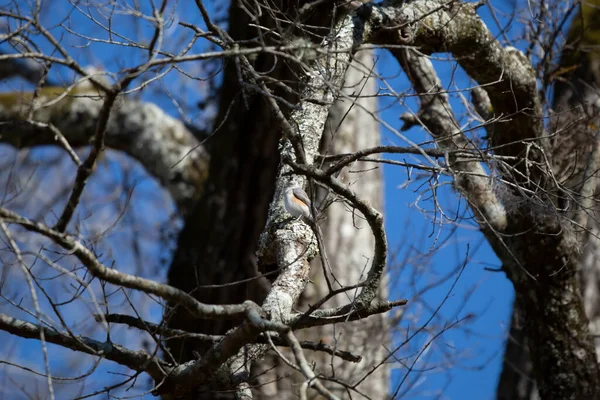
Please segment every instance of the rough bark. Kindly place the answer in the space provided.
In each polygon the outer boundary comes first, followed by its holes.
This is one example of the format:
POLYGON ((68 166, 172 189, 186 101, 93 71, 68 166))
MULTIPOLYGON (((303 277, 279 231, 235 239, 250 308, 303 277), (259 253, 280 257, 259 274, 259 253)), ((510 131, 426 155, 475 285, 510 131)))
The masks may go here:
MULTIPOLYGON (((318 371, 325 376, 331 375, 334 369, 336 378, 350 383, 355 382, 374 369, 374 373, 357 387, 365 395, 375 399, 383 399, 388 394, 389 378, 389 364, 377 365, 387 354, 383 346, 389 342, 387 318, 381 314, 362 321, 351 322, 316 328, 299 333, 299 338, 326 343, 353 352, 361 353, 362 359, 357 363, 351 363, 316 353, 306 355, 319 367, 318 371)), ((331 107, 321 146, 321 154, 344 154, 379 145, 379 126, 372 114, 376 108, 376 80, 368 74, 374 68, 372 51, 363 51, 356 54, 354 63, 348 70, 344 83, 343 94, 331 107)), ((315 198, 316 204, 322 207, 327 206, 319 218, 328 262, 327 271, 330 280, 332 275, 344 285, 352 285, 362 280, 373 251, 374 244, 372 235, 360 212, 353 214, 341 202, 330 204, 333 199, 325 190, 319 189, 315 198)), ((290 374, 289 368, 276 355, 266 360, 256 368, 260 378, 260 399, 296 399, 298 374, 290 374)), ((358 161, 340 175, 340 180, 352 186, 354 191, 377 209, 383 209, 383 193, 381 169, 364 162, 358 161)), ((320 300, 329 293, 320 258, 313 260, 311 271, 311 281, 301 297, 297 307, 304 309, 320 300)), ((339 307, 346 304, 357 295, 355 290, 344 294, 340 294, 323 305, 329 307, 339 307)), ((385 280, 381 284, 378 300, 384 300, 388 297, 385 280)), ((339 385, 326 384, 335 393, 344 398, 339 385)))
MULTIPOLYGON (((516 157, 503 172, 504 180, 515 185, 515 192, 505 194, 504 203, 511 206, 503 234, 499 235, 489 224, 479 224, 494 250, 503 263, 505 271, 515 286, 516 300, 526 322, 524 328, 529 341, 533 370, 542 399, 594 398, 600 395, 599 369, 576 274, 580 248, 575 230, 568 220, 556 210, 551 196, 557 189, 546 165, 542 162, 542 149, 549 148, 542 123, 542 110, 534 71, 526 57, 515 48, 502 48, 487 29, 470 5, 457 4, 448 8, 434 1, 424 2, 414 1, 408 7, 381 11, 392 21, 397 21, 394 16, 415 12, 414 43, 426 52, 443 51, 451 52, 465 71, 480 84, 494 82, 484 87, 495 113, 512 116, 501 124, 502 135, 496 135, 490 139, 497 154, 516 157), (539 193, 540 188, 550 194, 550 198, 531 197, 526 193, 539 193), (537 141, 539 146, 529 146, 531 140, 537 141)), ((429 92, 421 93, 423 113, 428 111, 429 92)), ((434 116, 422 121, 436 138, 435 126, 427 121, 437 121, 434 116)), ((372 19, 385 23, 387 18, 373 14, 372 19)), ((391 39, 385 36, 380 39, 383 44, 391 39)), ((447 126, 451 133, 455 126, 447 126)))
MULTIPOLYGON (((187 216, 186 224, 180 236, 178 249, 169 276, 170 283, 189 291, 204 283, 229 283, 257 275, 254 253, 258 235, 264 227, 266 209, 273 196, 274 179, 279 153, 277 146, 282 129, 280 116, 275 117, 273 107, 263 92, 240 80, 235 59, 231 59, 226 68, 217 133, 208 145, 213 149, 210 167, 210 177, 201 200, 187 216)), ((296 133, 303 138, 306 161, 311 164, 316 153, 328 111, 342 76, 336 70, 343 72, 347 67, 352 43, 352 25, 346 21, 345 30, 340 36, 344 52, 338 57, 318 56, 326 61, 318 67, 328 72, 328 80, 320 78, 318 74, 306 74, 317 78, 318 84, 302 106, 310 115, 292 114, 290 118, 302 128, 296 133)), ((63 104, 65 113, 52 109, 45 115, 40 113, 26 116, 35 122, 35 129, 49 130, 56 135, 54 121, 68 132, 68 138, 59 145, 83 145, 88 138, 72 121, 63 119, 82 108, 79 98, 71 99, 67 96, 63 104)), ((232 350, 216 346, 199 361, 180 365, 171 374, 171 380, 178 382, 195 371, 194 381, 205 379, 210 359, 218 365, 232 350)), ((200 299, 211 303, 238 303, 249 298, 258 298, 265 293, 243 284, 241 290, 235 286, 222 289, 201 289, 200 299)), ((120 141, 132 141, 140 136, 128 130, 118 131, 118 124, 115 129, 108 127, 105 144, 136 154, 135 146, 126 146, 120 141)), ((249 16, 234 6, 230 15, 231 35, 237 40, 242 39, 248 34, 249 16)), ((26 135, 19 129, 17 137, 6 136, 8 143, 17 146, 29 146, 51 143, 57 138, 50 135, 41 139, 34 135, 26 135), (36 137, 25 144, 23 139, 36 137)), ((279 63, 269 76, 288 84, 296 80, 299 67, 294 71, 287 63, 279 63)), ((171 347, 176 357, 183 361, 194 358, 192 348, 202 352, 211 346, 190 346, 186 349, 181 341, 171 347)), ((184 312, 174 316, 167 314, 166 319, 173 327, 179 323, 188 330, 195 330, 192 313, 184 312)), ((204 332, 223 332, 229 327, 234 326, 240 321, 224 322, 199 323, 199 331, 204 327, 204 332)), ((252 67, 260 71, 271 69, 272 63, 276 58, 268 54, 261 54, 253 63, 252 67)), ((243 324, 238 334, 234 331, 229 337, 237 346, 236 337, 252 340, 253 331, 243 324)), ((121 114, 118 109, 110 117, 126 118, 140 107, 139 103, 125 104, 126 113, 121 114)), ((94 99, 85 92, 85 109, 89 119, 94 122, 94 99)), ((277 289, 279 280, 273 284, 270 297, 293 294, 290 309, 301 290, 289 294, 277 289)), ((379 252, 379 260, 372 284, 376 284, 385 262, 385 252, 379 252)), ((362 308, 356 316, 341 309, 342 316, 351 320, 367 316, 370 311, 362 308)), ((294 96, 274 86, 274 94, 284 99, 293 100, 294 96)), ((8 110, 12 113, 6 117, 12 121, 21 117, 22 110, 8 110)), ((277 301, 268 297, 264 307, 269 311, 277 301)), ((165 396, 169 397, 182 391, 184 387, 176 386, 165 396)), ((290 251, 281 254, 283 265, 294 254, 290 251)), ((144 147, 137 142, 140 157, 146 156, 144 147)), ((373 308, 377 313, 391 308, 386 306, 373 308)), ((189 192, 181 193, 188 201, 193 199, 189 192)), ((197 180, 195 189, 199 192, 203 181, 197 180)), ((329 26, 330 14, 325 12, 325 23, 329 26)), ((281 114, 286 117, 290 110, 283 107, 281 114)), ((167 297, 177 311, 176 300, 167 297)), ((368 292, 365 297, 370 304, 371 296, 368 292)), ((204 393, 197 395, 210 397, 214 394, 204 393)), ((77 156, 70 152, 76 162, 77 156)))
MULTIPOLYGON (((598 101, 600 97, 600 53, 597 49, 598 29, 594 26, 600 17, 600 12, 597 8, 598 2, 591 1, 582 3, 582 7, 574 18, 562 51, 554 83, 553 109, 555 114, 551 126, 558 132, 553 140, 551 150, 554 172, 566 190, 560 205, 568 209, 567 215, 575 224, 577 239, 582 250, 577 262, 578 279, 586 313, 589 320, 590 332, 595 338, 596 353, 600 354, 599 334, 600 330, 600 267, 598 255, 600 250, 600 230, 596 200, 600 190, 598 178, 598 139, 597 135, 598 101)), ((524 321, 515 303, 504 359, 503 369, 497 391, 499 399, 535 400, 539 398, 528 350, 528 340, 523 330, 524 321)))
MULTIPOLYGON (((208 145, 213 149, 209 169, 210 173, 201 198, 184 223, 184 227, 179 236, 177 247, 168 275, 169 284, 194 294, 197 298, 223 304, 243 302, 246 298, 261 299, 265 293, 258 288, 250 289, 248 284, 238 284, 216 288, 202 288, 202 286, 229 284, 259 275, 255 258, 256 243, 266 221, 268 207, 273 195, 279 155, 277 148, 281 132, 266 98, 262 94, 252 92, 240 82, 235 59, 231 59, 226 62, 222 89, 220 95, 220 108, 215 127, 219 127, 208 145)), ((234 326, 234 322, 226 324, 215 324, 204 321, 194 321, 182 309, 165 315, 169 327, 210 334, 221 334, 234 326)), ((229 21, 229 34, 235 41, 254 37, 255 31, 249 28, 251 18, 234 2, 230 8, 229 21)), ((171 352, 180 362, 194 358, 192 351, 203 351, 181 340, 170 343, 171 352)), ((289 68, 278 62, 272 74, 275 79, 291 79, 289 68)), ((272 67, 273 57, 262 55, 254 62, 257 70, 268 70, 272 67)))
POLYGON ((540 400, 539 393, 532 374, 532 364, 529 350, 526 340, 526 335, 523 329, 523 324, 519 319, 516 304, 514 305, 510 329, 510 333, 507 338, 506 348, 504 356, 503 366, 497 390, 497 399, 500 400, 540 400))
MULTIPOLYGON (((194 293, 195 297, 219 303, 237 303, 249 299, 261 300, 267 291, 265 277, 219 288, 203 288, 202 285, 229 284, 258 276, 256 256, 258 237, 267 224, 266 232, 270 235, 277 235, 281 208, 279 202, 284 184, 280 183, 276 192, 275 185, 280 153, 292 155, 289 139, 278 145, 283 131, 290 140, 301 138, 304 160, 310 165, 316 153, 329 107, 333 99, 333 93, 339 85, 338 69, 345 71, 349 54, 341 54, 335 60, 325 57, 326 61, 313 68, 328 70, 326 83, 316 74, 307 74, 303 79, 298 65, 292 66, 269 54, 261 54, 251 67, 258 71, 270 71, 269 76, 277 81, 285 82, 295 90, 307 89, 306 98, 291 96, 276 85, 268 85, 275 95, 293 102, 302 101, 301 105, 291 110, 283 106, 276 108, 265 95, 265 91, 258 92, 250 90, 238 80, 238 65, 232 60, 227 63, 218 122, 220 129, 209 146, 215 150, 211 154, 210 175, 202 198, 188 218, 180 235, 176 254, 169 272, 169 284, 194 293), (288 117, 294 125, 287 126, 280 117, 288 117), (272 212, 267 222, 267 211, 273 198, 272 212)), ((174 314, 167 314, 166 319, 170 327, 205 333, 223 333, 237 322, 225 324, 191 320, 185 311, 175 310, 174 314)), ((235 41, 251 37, 257 33, 249 27, 250 17, 234 3, 230 11, 229 34, 235 41)), ((177 359, 183 361, 193 358, 193 351, 204 352, 202 346, 188 345, 182 340, 171 344, 171 350, 177 359)), ((279 241, 269 236, 262 247, 270 247, 262 257, 280 266, 288 264, 279 261, 278 250, 271 247, 279 241)), ((272 303, 289 297, 275 290, 286 283, 277 280, 270 290, 264 306, 277 309, 272 303)), ((351 30, 339 34, 344 49, 350 48, 352 39, 351 30)), ((261 21, 262 26, 270 26, 274 23, 265 16, 261 21)), ((286 300, 283 309, 290 308, 294 303, 286 300)), ((285 165, 279 174, 290 170, 285 165)), ((346 24, 344 29, 351 29, 351 25, 346 24)))

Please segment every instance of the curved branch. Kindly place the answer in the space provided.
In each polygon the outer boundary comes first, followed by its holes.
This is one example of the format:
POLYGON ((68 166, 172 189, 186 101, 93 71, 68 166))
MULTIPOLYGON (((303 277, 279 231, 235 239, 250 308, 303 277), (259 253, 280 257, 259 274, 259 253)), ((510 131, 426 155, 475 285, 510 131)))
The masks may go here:
MULTIPOLYGON (((576 276, 579 247, 575 233, 556 209, 541 207, 517 192, 514 197, 523 200, 507 220, 502 237, 487 224, 479 224, 499 258, 503 261, 504 269, 514 285, 519 308, 523 311, 533 366, 541 397, 550 399, 575 398, 597 398, 600 392, 599 367, 587 322, 576 276)), ((528 59, 516 48, 502 46, 492 35, 476 12, 473 5, 458 1, 416 0, 403 7, 394 6, 398 2, 390 2, 382 7, 372 7, 369 20, 373 28, 379 30, 379 34, 373 36, 375 42, 391 47, 390 51, 400 60, 405 50, 393 45, 399 43, 394 36, 407 18, 413 27, 414 43, 423 53, 450 52, 463 69, 487 92, 493 109, 494 118, 506 117, 504 122, 496 122, 491 140, 497 154, 516 157, 510 163, 514 169, 511 183, 544 190, 554 183, 547 178, 549 165, 543 152, 547 147, 547 138, 544 131, 542 108, 537 89, 536 75, 528 59)))
MULTIPOLYGON (((398 7, 395 1, 391 1, 380 7, 373 6, 367 21, 371 25, 373 42, 384 45, 400 45, 396 32, 408 24, 413 28, 413 45, 426 54, 437 52, 450 52, 463 69, 482 86, 489 96, 496 117, 503 116, 510 116, 510 120, 497 129, 502 132, 491 138, 497 154, 511 156, 525 156, 527 140, 539 140, 545 146, 541 101, 538 94, 535 71, 524 54, 517 49, 509 46, 503 47, 490 31, 476 12, 477 4, 458 1, 418 0, 408 4, 404 7, 398 7)), ((389 50, 399 59, 403 50, 400 46, 393 46, 389 50)), ((537 150, 528 154, 536 161, 543 159, 537 150)))
MULTIPOLYGON (((476 152, 477 150, 464 134, 455 118, 446 93, 441 92, 442 85, 431 63, 426 57, 418 55, 414 50, 410 49, 396 52, 402 67, 406 72, 421 100, 421 108, 417 116, 419 121, 435 139, 437 144, 440 148, 449 152, 460 150, 476 152)), ((462 156, 458 153, 449 153, 448 164, 454 176, 454 184, 470 204, 482 223, 488 223, 494 230, 503 231, 507 225, 507 219, 504 207, 495 193, 493 181, 488 175, 480 162, 462 156)))
MULTIPOLYGON (((199 189, 208 173, 208 153, 192 132, 180 121, 168 115, 157 106, 151 103, 118 99, 108 119, 104 141, 106 146, 124 152, 141 163, 149 173, 153 176, 168 190, 181 212, 185 213, 191 206, 199 194, 199 189)), ((0 143, 5 143, 18 148, 46 145, 55 145, 64 146, 61 136, 56 134, 57 129, 71 147, 87 146, 95 130, 95 123, 100 116, 103 101, 95 94, 81 91, 77 86, 71 93, 66 93, 64 88, 43 88, 41 97, 35 101, 46 101, 45 105, 33 104, 37 108, 29 120, 27 116, 31 103, 31 94, 8 93, 0 94, 0 143), (55 101, 57 97, 66 95, 63 99, 55 101)))
POLYGON ((387 260, 387 239, 384 227, 382 214, 365 201, 360 198, 337 179, 329 175, 317 168, 305 166, 297 164, 288 158, 284 158, 284 161, 291 167, 294 172, 305 175, 325 184, 337 194, 347 200, 357 209, 363 214, 373 234, 375 242, 373 259, 365 282, 362 290, 356 301, 356 307, 363 308, 367 306, 376 297, 379 284, 384 272, 387 260))

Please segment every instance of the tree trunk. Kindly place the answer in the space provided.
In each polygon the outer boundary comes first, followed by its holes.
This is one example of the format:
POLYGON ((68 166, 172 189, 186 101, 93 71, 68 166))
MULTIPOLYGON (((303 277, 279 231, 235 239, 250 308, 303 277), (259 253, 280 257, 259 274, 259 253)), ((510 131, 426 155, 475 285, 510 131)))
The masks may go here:
MULTIPOLYGON (((384 399, 388 393, 389 379, 389 364, 377 365, 387 354, 383 345, 389 342, 389 329, 385 315, 375 315, 366 320, 315 328, 298 334, 299 339, 325 343, 364 356, 360 363, 351 363, 320 353, 310 353, 310 360, 322 369, 317 371, 324 376, 333 376, 347 382, 354 383, 372 370, 377 369, 357 388, 372 399, 384 399)), ((345 98, 338 99, 331 108, 327 125, 321 145, 321 155, 349 153, 379 145, 379 125, 370 113, 376 110, 376 81, 368 72, 374 68, 372 51, 363 51, 355 55, 355 61, 346 74, 344 89, 345 98)), ((344 203, 334 202, 323 210, 320 225, 329 264, 327 268, 329 279, 339 282, 343 285, 352 285, 364 279, 373 251, 374 241, 370 230, 358 211, 352 212, 344 203)), ((279 357, 274 356, 269 358, 257 368, 262 399, 296 399, 297 383, 300 377, 295 374, 289 377, 290 368, 281 361, 279 357)), ((355 193, 379 210, 383 208, 383 186, 381 168, 373 169, 373 165, 358 161, 339 176, 341 180, 352 187, 355 193)), ((321 262, 314 259, 311 268, 311 281, 297 307, 303 311, 329 293, 321 262)), ((354 290, 330 299, 324 306, 334 308, 348 303, 358 292, 354 290)), ((333 197, 322 190, 318 190, 315 203, 321 207, 330 204, 333 197)), ((378 299, 387 300, 387 288, 384 281, 380 287, 378 299)), ((341 391, 341 385, 331 385, 330 390, 341 391)), ((338 392, 339 397, 344 398, 346 392, 338 392)), ((333 284, 334 289, 340 288, 340 284, 333 284)))
MULTIPOLYGON (((570 204, 567 198, 560 207, 570 207, 570 216, 579 226, 578 240, 583 244, 577 270, 580 288, 589 322, 591 334, 596 335, 596 353, 600 355, 600 246, 600 228, 598 209, 594 200, 600 192, 598 177, 598 138, 597 133, 600 92, 600 52, 597 47, 597 30, 594 25, 600 18, 600 11, 596 8, 600 1, 592 1, 584 3, 579 13, 574 19, 561 55, 558 71, 568 71, 557 76, 554 85, 553 108, 555 112, 554 125, 558 133, 553 144, 553 168, 559 181, 582 198, 579 204, 570 204)), ((535 400, 540 399, 533 375, 529 350, 518 308, 515 302, 510 332, 507 341, 502 374, 499 382, 497 394, 499 400, 535 400)))
MULTIPOLYGON (((255 94, 240 86, 235 63, 231 61, 226 64, 217 125, 223 124, 207 144, 211 154, 210 173, 200 200, 186 220, 169 273, 169 284, 194 294, 201 301, 214 304, 239 303, 249 299, 260 302, 270 285, 264 277, 244 284, 226 284, 258 276, 255 255, 258 238, 265 225, 267 210, 273 194, 279 154, 278 150, 281 128, 263 94, 255 94), (221 288, 202 288, 203 285, 226 285, 221 288)), ((323 235, 335 276, 347 285, 357 283, 373 250, 372 236, 369 229, 356 231, 351 213, 340 203, 327 209, 323 235)), ((375 110, 376 97, 365 97, 345 116, 353 99, 340 99, 331 112, 328 130, 332 145, 325 145, 329 153, 350 152, 379 143, 379 129, 376 120, 364 110, 375 110)), ((343 329, 337 325, 335 334, 341 348, 350 351, 358 345, 360 354, 368 353, 364 360, 353 369, 341 371, 348 362, 335 363, 336 377, 356 377, 371 370, 372 366, 384 356, 382 343, 387 342, 386 331, 382 327, 386 318, 378 315, 343 329), (374 331, 381 337, 373 340, 374 331), (373 345, 365 346, 368 338, 373 345)), ((175 309, 165 316, 170 327, 211 334, 221 334, 237 324, 235 320, 226 324, 219 321, 193 321, 184 310, 175 309)), ((346 92, 350 97, 375 93, 375 79, 369 79, 366 69, 373 65, 372 54, 366 51, 359 56, 363 67, 350 69, 346 92)), ((357 182, 354 189, 378 209, 382 202, 381 176, 378 169, 368 173, 352 174, 347 178, 357 182)), ((229 34, 238 40, 253 36, 248 15, 234 5, 230 9, 229 34)), ((383 365, 360 388, 380 399, 387 393, 388 369, 383 365)), ((265 398, 294 398, 292 381, 278 381, 258 387, 265 398)), ((206 349, 179 339, 170 343, 170 352, 181 362, 191 359, 206 349)), ((302 310, 328 293, 319 264, 312 267, 316 285, 298 308, 302 310)), ((289 66, 279 61, 270 76, 289 85, 295 78, 289 66)), ((312 330, 303 340, 333 342, 333 327, 312 330)), ((258 375, 260 383, 269 382, 272 377, 289 374, 290 368, 282 365, 279 369, 258 375)), ((255 62, 255 70, 269 70, 274 61, 273 57, 261 54, 255 62)), ((276 94, 293 102, 295 98, 275 89, 276 94)), ((282 363, 275 357, 257 369, 264 369, 270 363, 282 363)), ((349 302, 345 295, 332 303, 336 305, 349 302)), ((206 393, 195 398, 216 398, 217 394, 206 393)), ((382 288, 381 297, 385 298, 388 292, 382 288)), ((355 169, 362 170, 359 161, 355 169)), ((327 376, 332 371, 323 371, 327 376)))

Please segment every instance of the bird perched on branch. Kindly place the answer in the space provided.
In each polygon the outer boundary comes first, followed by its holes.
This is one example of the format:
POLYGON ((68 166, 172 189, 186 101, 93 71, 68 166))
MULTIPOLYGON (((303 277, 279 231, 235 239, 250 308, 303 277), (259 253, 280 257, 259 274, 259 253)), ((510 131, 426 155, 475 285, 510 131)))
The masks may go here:
POLYGON ((296 185, 291 185, 286 189, 284 199, 284 206, 286 211, 290 214, 298 219, 304 217, 307 219, 312 221, 311 210, 311 202, 308 195, 303 189, 296 185))

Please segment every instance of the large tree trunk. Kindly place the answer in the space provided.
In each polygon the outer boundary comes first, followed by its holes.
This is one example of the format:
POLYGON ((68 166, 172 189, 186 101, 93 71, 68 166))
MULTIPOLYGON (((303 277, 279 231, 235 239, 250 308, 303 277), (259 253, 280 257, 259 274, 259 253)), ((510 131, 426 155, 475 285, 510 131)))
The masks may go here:
MULTIPOLYGON (((266 221, 268 206, 273 196, 275 179, 279 157, 277 146, 280 136, 280 128, 263 96, 249 91, 240 85, 234 60, 226 60, 219 112, 216 124, 218 128, 207 144, 211 150, 211 159, 208 179, 202 190, 202 197, 185 221, 168 275, 169 284, 191 293, 202 302, 216 304, 231 304, 240 303, 247 299, 257 300, 256 286, 259 281, 254 281, 250 284, 236 284, 215 288, 205 288, 201 286, 230 284, 257 276, 255 257, 256 244, 266 221)), ((237 324, 234 320, 226 323, 218 321, 195 321, 183 310, 175 309, 165 316, 170 327, 211 334, 221 334, 237 324)), ((234 4, 230 11, 229 23, 231 36, 237 40, 248 39, 252 33, 248 28, 250 17, 234 4)), ((170 350, 176 359, 183 362, 192 359, 194 350, 202 353, 202 349, 183 340, 170 342, 170 350)), ((271 57, 261 56, 256 61, 256 69, 267 70, 273 61, 271 57)), ((282 65, 278 64, 275 74, 283 78, 282 65)))
MULTIPOLYGON (((356 55, 355 69, 351 68, 348 72, 344 91, 349 97, 337 102, 331 111, 322 146, 322 154, 337 154, 350 153, 380 145, 379 125, 373 114, 377 107, 377 82, 375 78, 366 76, 365 69, 374 69, 372 52, 366 51, 356 55), (354 96, 359 97, 353 105, 354 96)), ((374 371, 358 388, 365 394, 374 399, 384 399, 388 393, 389 383, 389 364, 378 365, 388 354, 384 346, 389 343, 389 317, 382 314, 371 317, 367 320, 322 327, 315 333, 326 341, 363 356, 361 363, 353 364, 336 359, 327 361, 322 353, 320 365, 332 363, 337 377, 353 384, 368 373, 374 371)), ((351 210, 344 203, 336 202, 327 209, 326 218, 321 225, 329 263, 333 276, 343 285, 352 285, 365 279, 366 272, 373 256, 374 238, 360 211, 351 210)), ((383 210, 383 184, 381 167, 376 169, 372 163, 358 161, 340 174, 340 179, 352 187, 355 193, 379 210, 383 210)), ((303 298, 304 304, 312 304, 329 293, 323 273, 322 263, 317 261, 313 266, 314 291, 305 291, 303 298)), ((358 291, 351 291, 335 297, 327 303, 331 308, 346 304, 357 295, 358 291)), ((387 280, 383 278, 377 299, 388 300, 387 280)), ((343 398, 345 393, 337 393, 343 398)))
MULTIPOLYGON (((600 224, 597 201, 600 192, 598 150, 600 143, 598 135, 598 114, 600 110, 600 57, 597 23, 600 19, 599 1, 587 1, 574 19, 561 55, 558 71, 568 71, 557 75, 554 86, 553 109, 555 113, 553 125, 558 132, 553 145, 553 168, 560 182, 582 198, 579 204, 573 204, 566 199, 560 205, 573 211, 568 215, 577 224, 580 231, 578 236, 582 249, 578 268, 581 291, 585 305, 585 311, 589 321, 591 334, 596 335, 596 352, 600 355, 600 224)), ((499 400, 538 400, 539 396, 533 375, 529 349, 523 327, 524 322, 519 320, 519 311, 515 303, 510 332, 507 342, 502 373, 498 387, 497 395, 499 400)))
MULTIPOLYGON (((199 202, 186 220, 169 273, 169 284, 193 293, 201 301, 209 303, 234 304, 248 299, 261 302, 269 284, 265 278, 241 284, 226 285, 257 276, 255 253, 259 235, 264 228, 268 207, 273 195, 279 155, 278 150, 281 128, 263 94, 253 94, 240 86, 235 62, 226 65, 217 125, 223 124, 207 144, 211 152, 210 175, 199 202), (202 289, 202 285, 225 285, 220 288, 202 289)), ((342 204, 336 204, 327 210, 322 228, 332 267, 337 278, 346 284, 356 283, 372 255, 373 241, 370 230, 355 231, 352 215, 342 204)), ((331 153, 349 152, 379 144, 379 130, 375 119, 364 110, 375 110, 376 97, 367 97, 358 100, 347 115, 352 98, 340 99, 331 112, 328 134, 330 139, 326 149, 331 153)), ((343 328, 336 326, 336 336, 340 348, 351 351, 357 347, 360 354, 368 354, 357 367, 347 371, 341 369, 349 362, 335 363, 337 378, 344 378, 368 372, 375 363, 383 358, 383 343, 387 342, 383 315, 343 328), (370 333, 377 332, 381 337, 374 341, 370 333), (365 346, 368 338, 377 346, 365 346)), ((185 311, 175 309, 165 317, 170 327, 212 334, 221 334, 235 325, 235 321, 225 324, 218 321, 193 321, 185 311)), ((373 60, 370 52, 365 52, 359 57, 362 67, 350 69, 346 93, 351 97, 375 93, 375 81, 372 77, 365 85, 373 60)), ((354 189, 378 209, 382 202, 381 176, 379 170, 373 170, 365 180, 360 173, 347 177, 357 182, 354 189)), ((234 4, 230 9, 229 34, 236 39, 245 39, 255 34, 249 26, 249 17, 234 4)), ((384 364, 360 388, 381 399, 387 391, 388 372, 384 364)), ((281 398, 294 398, 293 380, 276 380, 259 388, 264 397, 281 398)), ((178 361, 189 360, 205 349, 181 339, 170 344, 170 350, 178 361)), ((312 304, 328 293, 319 265, 313 265, 315 285, 300 307, 312 304)), ((295 80, 290 67, 280 61, 269 75, 289 84, 295 80)), ((311 330, 304 340, 333 342, 332 327, 311 330)), ((279 369, 258 375, 261 382, 269 382, 273 377, 289 374, 289 367, 282 365, 279 369)), ((254 67, 259 71, 270 70, 274 57, 260 55, 254 67)), ((268 363, 282 363, 275 357, 258 369, 268 369, 268 363)), ((345 296, 334 300, 336 305, 349 302, 345 296)), ((294 102, 294 97, 275 91, 278 95, 294 102)), ((216 394, 204 394, 202 398, 213 398, 216 394)), ((386 298, 386 290, 382 288, 382 297, 386 298)), ((330 365, 328 361, 317 365, 330 365)))
MULTIPOLYGON (((383 345, 389 342, 389 327, 385 315, 376 315, 366 320, 315 328, 299 333, 299 339, 321 342, 364 356, 360 363, 352 363, 331 357, 323 353, 312 353, 309 358, 320 368, 318 372, 325 376, 333 376, 333 369, 337 379, 352 383, 376 369, 358 388, 363 393, 373 399, 383 399, 388 394, 389 380, 389 364, 377 365, 387 354, 383 345)), ((376 79, 368 73, 374 68, 372 51, 362 51, 355 56, 355 61, 346 74, 343 98, 338 99, 332 107, 321 145, 321 154, 344 154, 375 146, 380 143, 378 122, 370 113, 376 110, 376 79)), ((317 192, 316 202, 320 207, 328 205, 320 219, 320 225, 328 262, 327 273, 330 280, 334 281, 333 288, 337 290, 341 285, 352 285, 362 280, 372 257, 374 242, 372 234, 359 211, 352 212, 342 201, 330 204, 333 196, 321 189, 317 192)), ((298 375, 287 376, 291 370, 277 357, 270 357, 257 368, 262 399, 296 399, 298 375)), ((379 210, 383 208, 383 189, 381 168, 373 169, 373 165, 358 161, 340 175, 340 179, 351 186, 355 193, 379 210)), ((327 295, 329 291, 321 262, 317 260, 312 262, 311 280, 298 305, 299 309, 306 309, 327 295)), ((354 290, 337 296, 324 305, 332 308, 346 304, 358 293, 354 290)), ((387 300, 387 289, 384 281, 380 288, 379 299, 387 300)), ((330 389, 338 391, 343 389, 338 385, 331 385, 330 389)), ((344 399, 345 392, 338 393, 344 399)))

